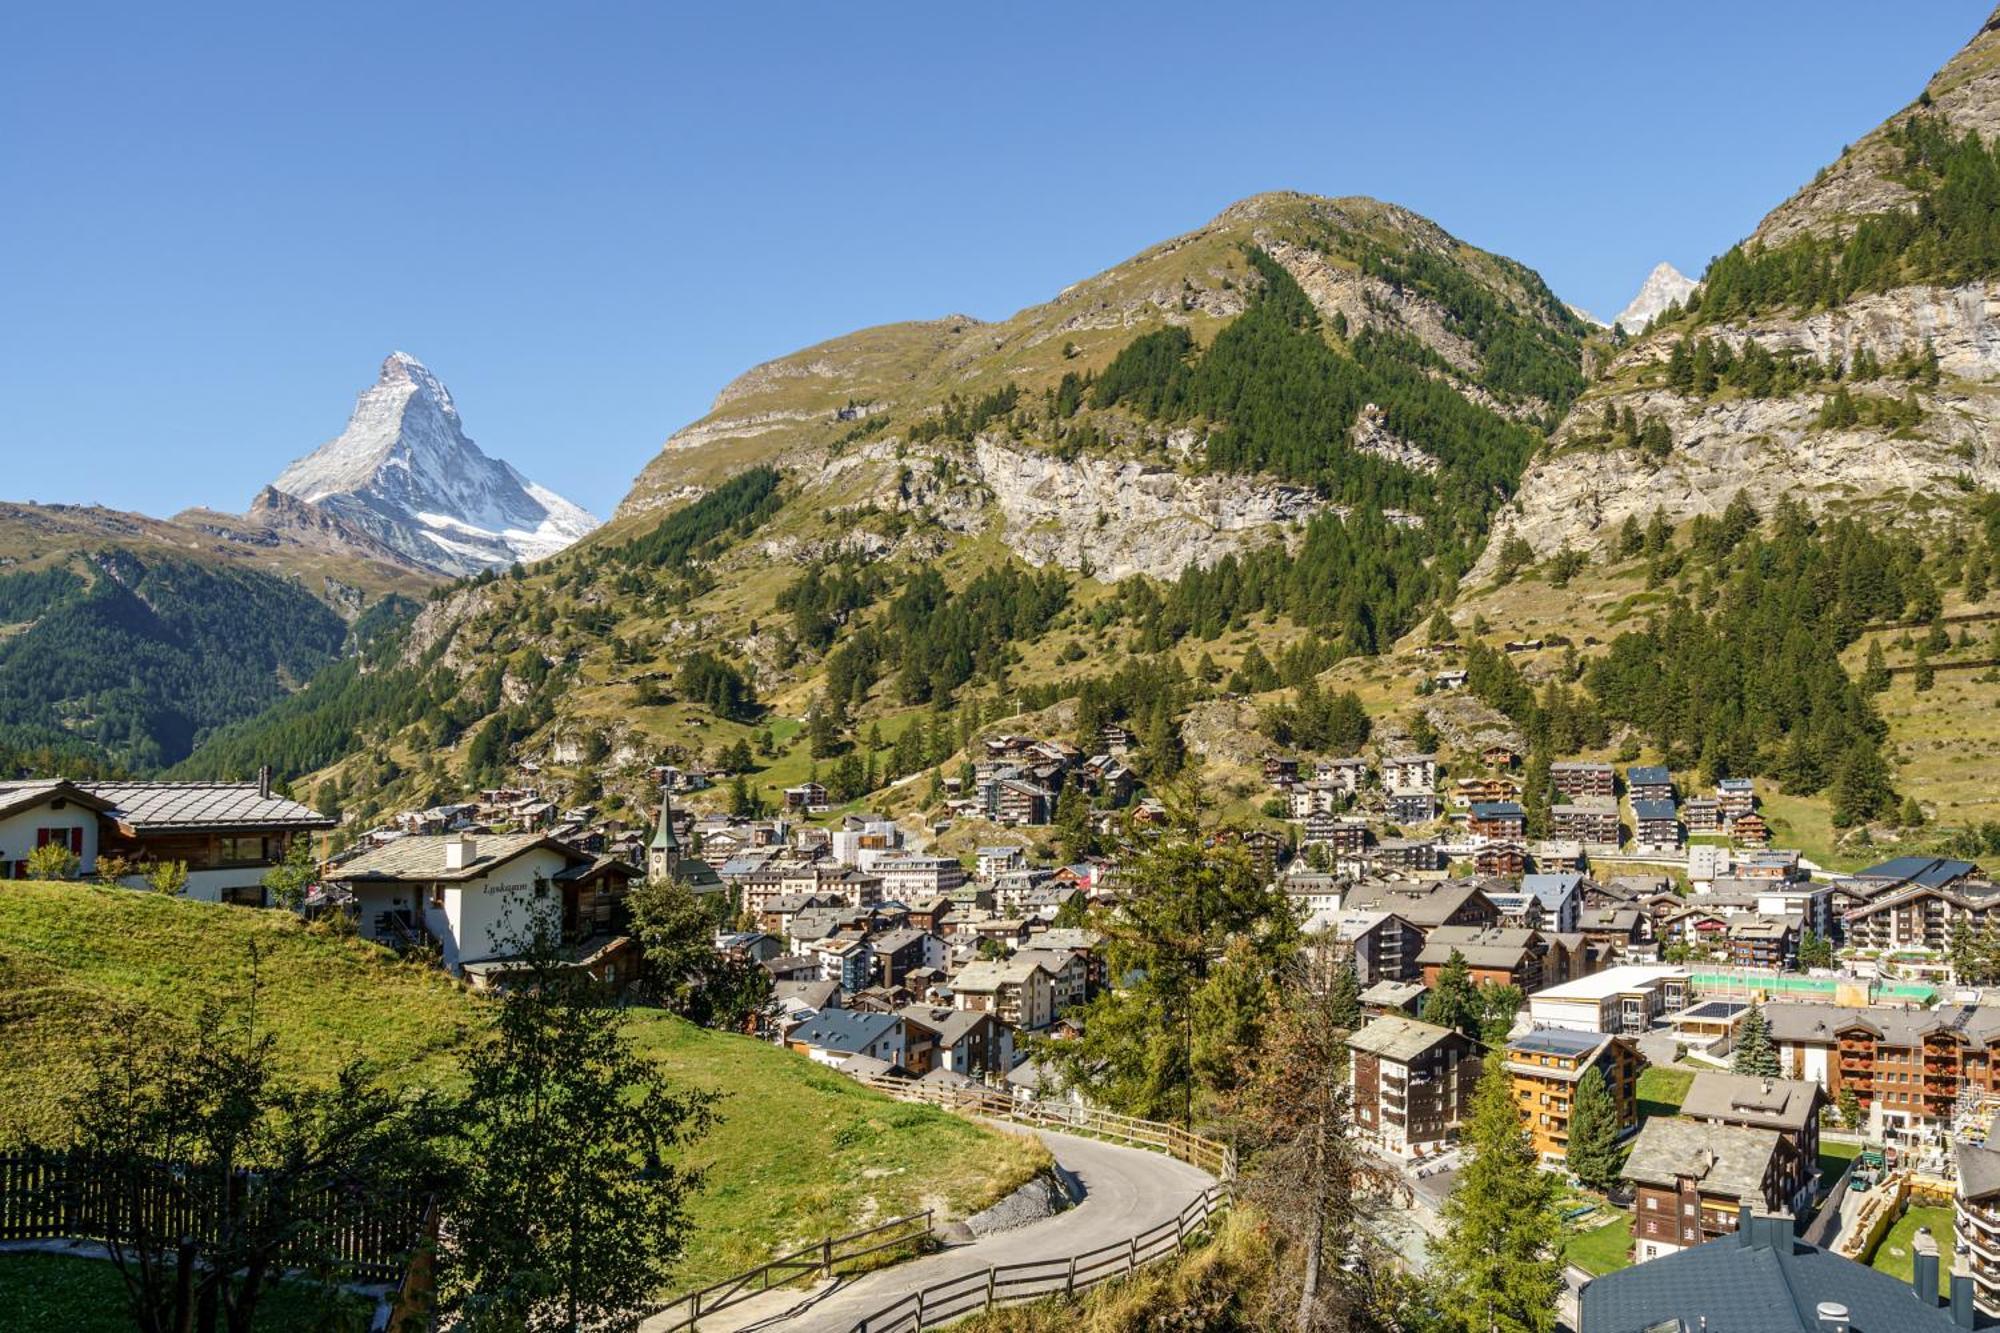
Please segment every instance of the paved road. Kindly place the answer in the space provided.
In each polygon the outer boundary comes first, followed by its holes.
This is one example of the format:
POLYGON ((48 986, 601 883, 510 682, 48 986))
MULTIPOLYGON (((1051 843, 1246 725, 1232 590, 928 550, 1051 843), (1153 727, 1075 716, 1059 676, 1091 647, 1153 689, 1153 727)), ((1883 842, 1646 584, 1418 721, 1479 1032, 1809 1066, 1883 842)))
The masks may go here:
MULTIPOLYGON (((812 1289, 773 1291, 701 1321, 701 1333, 746 1333, 750 1330, 784 1330, 788 1333, 841 1333, 868 1313, 917 1288, 990 1266, 1067 1257, 1102 1246, 1171 1220, 1215 1181, 1207 1173, 1162 1154, 1049 1131, 1038 1134, 1059 1163, 1080 1178, 1086 1195, 1080 1204, 1044 1221, 986 1236, 970 1243, 854 1278, 822 1283, 812 1289)), ((642 1332, 664 1321, 642 1325, 642 1332)))

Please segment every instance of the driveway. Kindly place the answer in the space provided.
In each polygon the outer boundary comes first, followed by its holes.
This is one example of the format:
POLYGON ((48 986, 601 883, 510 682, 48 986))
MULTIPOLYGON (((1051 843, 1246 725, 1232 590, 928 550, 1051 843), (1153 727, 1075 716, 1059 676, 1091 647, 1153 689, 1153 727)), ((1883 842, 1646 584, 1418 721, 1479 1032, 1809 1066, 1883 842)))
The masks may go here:
MULTIPOLYGON (((987 1236, 941 1252, 856 1277, 822 1282, 810 1289, 775 1290, 700 1321, 701 1333, 783 1329, 790 1333, 843 1333, 863 1316, 916 1289, 992 1266, 1068 1257, 1112 1243, 1176 1218, 1185 1207, 1216 1182, 1207 1173, 1163 1154, 1050 1131, 1038 1134, 1059 1163, 1078 1178, 1085 1193, 1081 1203, 1046 1220, 987 1236)), ((664 1318, 641 1325, 641 1331, 666 1325, 664 1318)))

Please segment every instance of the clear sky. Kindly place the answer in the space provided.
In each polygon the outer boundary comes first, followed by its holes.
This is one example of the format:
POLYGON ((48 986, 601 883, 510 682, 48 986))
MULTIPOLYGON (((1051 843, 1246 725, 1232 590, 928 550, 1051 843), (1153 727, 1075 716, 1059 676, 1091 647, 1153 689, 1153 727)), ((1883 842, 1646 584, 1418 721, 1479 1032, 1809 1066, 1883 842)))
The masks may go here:
POLYGON ((1414 207, 1468 241, 1529 263, 1566 299, 1610 316, 1661 258, 1694 275, 1823 163, 1914 94, 1986 17, 1988 0, 1605 3, 1182 3, 973 5, 566 3, 97 4, 68 0, 10 10, 0 67, 0 498, 99 503, 163 514, 196 503, 239 510, 287 461, 333 436, 388 350, 417 354, 450 385, 477 442, 602 516, 661 442, 747 366, 862 325, 954 312, 1001 318, 1263 189, 1373 195, 1414 207))

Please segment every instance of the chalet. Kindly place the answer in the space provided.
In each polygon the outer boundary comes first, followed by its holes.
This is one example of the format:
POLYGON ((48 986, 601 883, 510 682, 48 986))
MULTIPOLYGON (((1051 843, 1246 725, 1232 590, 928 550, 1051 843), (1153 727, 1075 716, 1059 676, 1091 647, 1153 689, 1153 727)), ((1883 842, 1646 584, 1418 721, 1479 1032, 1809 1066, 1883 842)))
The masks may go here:
POLYGON ((1380 838, 1369 854, 1375 866, 1384 871, 1423 873, 1436 873, 1444 868, 1443 854, 1435 838, 1380 838))
POLYGON ((1264 780, 1273 785, 1285 786, 1297 781, 1299 774, 1299 760, 1294 756, 1268 756, 1263 760, 1262 771, 1264 780))
POLYGON ((1730 820, 1752 813, 1756 804, 1755 786, 1751 778, 1721 778, 1716 785, 1715 798, 1724 819, 1730 820))
POLYGON ((1370 1018, 1401 1016, 1413 1018, 1419 1017, 1423 1001, 1429 992, 1420 980, 1400 981, 1382 980, 1364 989, 1360 996, 1363 1012, 1370 1018))
POLYGON ((783 805, 787 812, 811 814, 825 813, 830 807, 827 788, 816 780, 783 789, 783 805))
POLYGON ((1481 752, 1481 761, 1489 767, 1504 770, 1513 768, 1518 762, 1519 756, 1511 746, 1496 744, 1485 747, 1481 752))
POLYGON ((1494 926, 1501 920, 1497 908, 1479 888, 1459 881, 1420 882, 1364 879, 1355 883, 1348 892, 1343 906, 1349 910, 1390 910, 1426 934, 1445 926, 1494 926))
POLYGON ((2000 1006, 1944 1005, 1932 1011, 1902 1007, 1789 1003, 1766 1006, 1782 1069, 1793 1077, 1817 1079, 1836 1103, 1850 1090, 1869 1114, 1869 1135, 1894 1142, 1950 1126, 1961 1098, 1969 1094, 1988 1099, 2000 1095, 2000 1006))
POLYGON ((1440 812, 1437 797, 1428 789, 1393 790, 1388 794, 1387 801, 1389 818, 1398 824, 1410 824, 1423 823, 1437 818, 1440 812))
POLYGON ((982 1011, 915 1004, 898 1009, 897 1014, 903 1021, 906 1038, 905 1068, 920 1076, 936 1071, 948 1071, 975 1080, 1003 1072, 1011 1065, 1012 1037, 994 1015, 982 1011))
POLYGON ((1349 797, 1357 795, 1366 782, 1369 774, 1369 767, 1366 760, 1356 757, 1349 757, 1316 762, 1314 770, 1314 780, 1327 782, 1340 792, 1349 797))
POLYGON ((1437 774, 1436 758, 1434 754, 1401 754, 1385 759, 1382 768, 1383 785, 1393 790, 1431 789, 1435 786, 1437 774))
POLYGON ((1671 799, 1641 798, 1632 802, 1635 825, 1634 844, 1640 852, 1678 852, 1682 845, 1682 836, 1675 805, 1671 799))
POLYGON ((1635 1261, 1643 1263, 1734 1233, 1744 1212, 1754 1209, 1775 1213, 1784 1211, 1789 1199, 1786 1151, 1783 1138, 1775 1129, 1706 1124, 1673 1117, 1657 1116, 1646 1119, 1633 1142, 1623 1175, 1635 1188, 1633 1236, 1635 1261))
POLYGON ((1064 949, 1023 947, 1014 952, 1009 961, 1019 967, 1031 964, 1039 966, 1051 979, 1051 1018, 1061 1017, 1068 1009, 1086 1002, 1090 997, 1091 968, 1088 960, 1083 954, 1064 949))
POLYGON ((1796 965, 1798 948, 1803 932, 1803 917, 1798 914, 1773 915, 1759 913, 1731 918, 1725 932, 1729 961, 1735 967, 1789 970, 1796 965))
POLYGON ((1280 879, 1279 886, 1299 921, 1318 915, 1338 913, 1342 907, 1349 881, 1333 875, 1302 869, 1304 862, 1295 862, 1292 870, 1280 879))
POLYGON ((1566 1160, 1575 1089, 1589 1070, 1599 1070, 1614 1107, 1617 1129, 1621 1135, 1636 1128, 1638 1121, 1637 1084, 1645 1061, 1634 1044, 1620 1036, 1556 1028, 1534 1028, 1507 1042, 1505 1054, 1507 1071, 1521 1115, 1536 1150, 1545 1162, 1560 1164, 1566 1160))
POLYGON ((1431 682, 1434 688, 1441 691, 1451 691, 1464 688, 1468 679, 1468 672, 1461 668, 1451 668, 1432 673, 1431 682))
POLYGON ((1946 888, 1965 880, 1980 878, 1982 873, 1978 865, 1970 861, 1920 856, 1900 856, 1856 872, 1850 879, 1868 889, 1870 897, 1892 890, 1910 887, 1946 888))
POLYGON ((97 874, 100 858, 118 858, 129 863, 135 876, 152 863, 178 862, 187 868, 186 896, 196 900, 267 906, 263 874, 284 860, 293 840, 335 827, 336 821, 272 791, 267 773, 253 783, 75 782, 59 779, 0 782, 0 878, 26 877, 28 857, 35 848, 52 843, 66 847, 76 859, 79 874, 97 874))
POLYGON ((1324 845, 1337 854, 1356 853, 1361 851, 1370 843, 1371 835, 1366 820, 1317 816, 1307 822, 1304 841, 1324 845))
MULTIPOLYGON (((2000 1310, 2000 1150, 1961 1141, 1955 1145, 1954 1237, 1962 1258, 1966 1280, 1974 1286, 1978 1305, 1990 1312, 2000 1310)), ((1954 1271, 1954 1303, 1956 1307, 1958 1272, 1954 1271)))
POLYGON ((1512 779, 1503 777, 1477 776, 1458 779, 1453 786, 1453 799, 1456 804, 1468 806, 1472 804, 1513 801, 1518 799, 1520 792, 1519 784, 1512 779))
POLYGON ((1137 745, 1136 734, 1122 725, 1107 722, 1100 728, 1099 743, 1108 754, 1122 757, 1137 745))
POLYGON ((1947 885, 1933 886, 1913 883, 1889 890, 1846 912, 1842 923, 1849 946, 1883 950, 1922 949, 1940 953, 1948 952, 1954 934, 1963 928, 1982 938, 1990 927, 2000 926, 2000 886, 1985 882, 1958 880, 1947 885))
POLYGON ((1784 1138, 1787 1150, 1780 1154, 1780 1199, 1795 1211, 1802 1211, 1812 1203, 1817 1176, 1821 1112, 1829 1103, 1825 1091, 1814 1081, 1766 1078, 1710 1071, 1697 1072, 1683 1099, 1680 1112, 1683 1117, 1713 1126, 1737 1126, 1776 1131, 1784 1138))
POLYGON ((1441 1149, 1454 1139, 1469 1110, 1480 1067, 1470 1039, 1457 1031, 1403 1017, 1382 1017, 1369 1022, 1349 1038, 1354 1124, 1360 1137, 1398 1156, 1425 1155, 1441 1149))
POLYGON ((926 931, 907 927, 878 932, 868 938, 874 970, 883 985, 892 986, 904 983, 909 974, 918 970, 940 968, 945 962, 946 950, 944 941, 926 931))
POLYGON ((1753 813, 1739 816, 1728 825, 1728 832, 1732 842, 1739 846, 1767 847, 1771 840, 1770 828, 1762 816, 1753 813))
POLYGON ((1543 873, 1583 872, 1589 864, 1581 841, 1573 839, 1551 838, 1528 843, 1529 858, 1536 870, 1543 873))
POLYGON ((1617 801, 1611 797, 1588 796, 1551 806, 1551 831, 1554 837, 1574 839, 1587 846, 1616 848, 1621 840, 1621 824, 1617 801))
POLYGON ((1018 779, 1003 779, 994 784, 993 816, 1001 824, 1020 826, 1045 826, 1052 816, 1055 798, 1049 789, 1034 782, 1018 779))
POLYGON ((1714 798, 1696 797, 1683 804, 1681 811, 1687 830, 1691 834, 1719 834, 1723 829, 1723 809, 1720 801, 1714 798))
POLYGON ((1054 1019, 1054 979, 1037 959, 1020 960, 978 961, 967 963, 950 980, 955 1007, 990 1013, 1007 1026, 1024 1031, 1041 1031, 1054 1019))
POLYGON ((1664 765, 1633 765, 1626 769, 1627 796, 1634 802, 1646 800, 1673 801, 1674 793, 1670 771, 1664 765))
POLYGON ((1608 798, 1616 795, 1614 770, 1611 764, 1597 761, 1561 761, 1550 764, 1551 783, 1557 792, 1572 801, 1588 798, 1608 798))
POLYGON ((1312 942, 1333 951, 1335 957, 1354 966, 1358 982, 1364 989, 1380 981, 1412 981, 1417 975, 1417 959, 1423 947, 1423 936, 1416 928, 1392 911, 1356 911, 1320 918, 1321 929, 1312 942))
POLYGON ((822 979, 836 981, 843 991, 851 994, 868 987, 874 972, 874 951, 867 937, 859 933, 841 931, 807 943, 805 951, 821 959, 822 979))
POLYGON ((1633 956, 1643 951, 1650 952, 1652 929, 1650 918, 1635 908, 1592 908, 1579 911, 1577 930, 1600 948, 1600 953, 1609 956, 1624 957, 1633 956))
POLYGON ((1495 841, 1481 844, 1475 849, 1473 863, 1475 871, 1482 876, 1519 876, 1526 870, 1527 856, 1525 844, 1515 841, 1495 841))
POLYGON ((1540 933, 1531 929, 1500 927, 1440 927, 1430 932, 1416 960, 1427 986, 1435 988, 1440 973, 1454 952, 1465 960, 1475 986, 1490 984, 1518 986, 1526 994, 1540 989, 1543 981, 1543 960, 1549 945, 1540 933))
POLYGON ((902 1067, 906 1056, 905 1020, 899 1015, 832 1008, 823 1010, 792 1029, 784 1038, 785 1046, 821 1064, 839 1068, 853 1057, 862 1056, 880 1060, 893 1067, 902 1067))
MULTIPOLYGON (((556 930, 582 914, 578 898, 600 868, 593 859, 557 841, 532 833, 473 836, 464 833, 405 838, 367 851, 330 872, 329 881, 353 899, 359 932, 365 938, 401 947, 427 938, 437 943, 444 967, 459 976, 475 965, 513 960, 539 921, 556 930)), ((606 959, 607 980, 617 981, 617 959, 606 959)))
POLYGON ((1286 793, 1285 799, 1288 816, 1295 820, 1305 820, 1315 815, 1330 816, 1342 806, 1347 798, 1332 782, 1313 780, 1292 785, 1286 793))
POLYGON ((1518 842, 1525 837, 1525 813, 1520 803, 1508 801, 1476 804, 1470 808, 1468 830, 1474 838, 1518 842))

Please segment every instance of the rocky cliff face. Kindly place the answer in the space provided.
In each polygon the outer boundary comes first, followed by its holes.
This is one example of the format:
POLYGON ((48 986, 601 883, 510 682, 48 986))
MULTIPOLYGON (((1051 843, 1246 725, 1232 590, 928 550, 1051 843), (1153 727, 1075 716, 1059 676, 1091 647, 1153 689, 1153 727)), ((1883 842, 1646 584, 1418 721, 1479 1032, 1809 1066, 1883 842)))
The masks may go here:
MULTIPOLYGON (((1856 297, 1838 308, 1805 313, 1787 310, 1697 328, 1698 335, 1741 347, 1752 337, 1769 352, 1796 351, 1848 365, 1865 348, 1886 364, 1903 351, 1928 346, 1938 354, 1939 384, 1915 389, 1924 418, 1917 427, 1894 431, 1867 427, 1827 430, 1817 424, 1825 395, 1819 388, 1786 398, 1687 398, 1666 389, 1659 369, 1687 329, 1666 328, 1632 346, 1607 368, 1604 383, 1585 394, 1527 473, 1516 498, 1501 514, 1473 580, 1490 576, 1503 540, 1519 535, 1541 556, 1565 545, 1601 547, 1628 514, 1646 518, 1657 508, 1671 521, 1720 512, 1740 489, 1761 504, 1786 494, 1819 509, 1837 507, 1920 514, 1951 506, 1968 488, 2000 488, 2000 281, 1952 287, 1914 286, 1856 297), (1664 462, 1591 443, 1607 409, 1661 418, 1672 431, 1675 446, 1664 462)), ((1910 191, 1893 177, 1898 153, 1877 129, 1766 218, 1750 243, 1772 245, 1806 234, 1840 234, 1861 215, 1907 204, 1910 191)), ((2000 12, 1927 86, 1925 114, 1943 116, 1955 131, 2000 131, 2000 12)), ((1856 387, 1855 391, 1900 396, 1907 386, 1899 381, 1856 387)))
POLYGON ((466 574, 549 556, 589 532, 597 522, 579 507, 523 477, 505 462, 486 456, 465 433, 454 402, 440 380, 414 358, 398 351, 384 361, 377 382, 361 394, 343 434, 285 468, 272 488, 318 508, 426 568, 452 574, 466 574))

